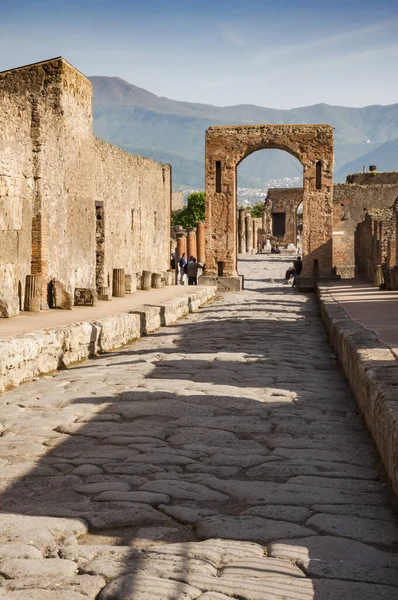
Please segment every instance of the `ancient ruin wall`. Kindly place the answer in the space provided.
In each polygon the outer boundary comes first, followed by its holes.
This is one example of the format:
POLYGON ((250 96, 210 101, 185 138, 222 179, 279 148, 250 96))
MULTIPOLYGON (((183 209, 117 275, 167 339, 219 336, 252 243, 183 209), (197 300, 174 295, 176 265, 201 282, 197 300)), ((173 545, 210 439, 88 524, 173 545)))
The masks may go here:
POLYGON ((265 201, 265 209, 263 215, 263 225, 265 230, 265 234, 268 238, 272 238, 272 213, 285 213, 285 235, 277 239, 278 243, 286 245, 290 243, 296 245, 297 241, 297 209, 299 205, 303 200, 303 188, 269 188, 267 194, 265 201))
MULTIPOLYGON (((32 129, 32 106, 25 73, 20 70, 0 76, 0 295, 18 295, 18 287, 22 287, 26 274, 30 273, 32 209, 35 183, 34 173, 32 129)), ((35 86, 40 87, 39 80, 35 86)))
POLYGON ((95 139, 95 181, 94 198, 96 203, 103 203, 105 230, 105 250, 104 269, 105 285, 112 284, 112 268, 124 268, 126 274, 133 275, 144 270, 155 272, 166 271, 169 267, 169 239, 171 204, 171 177, 170 166, 157 163, 152 160, 130 155, 113 146, 95 139))
POLYGON ((112 273, 112 268, 125 268, 130 275, 143 269, 159 271, 168 269, 169 249, 169 229, 171 205, 171 168, 148 159, 132 156, 97 140, 92 133, 92 86, 85 77, 61 58, 0 73, 0 293, 16 295, 21 291, 22 306, 25 275, 31 273, 42 274, 42 304, 46 303, 48 282, 55 277, 72 294, 75 287, 96 288, 96 201, 102 201, 105 210, 107 271, 112 273))
POLYGON ((355 276, 355 263, 354 236, 357 225, 365 219, 366 211, 391 207, 398 196, 398 184, 363 185, 349 184, 336 184, 334 188, 333 196, 334 208, 333 237, 333 264, 338 274, 343 278, 351 278, 355 276))

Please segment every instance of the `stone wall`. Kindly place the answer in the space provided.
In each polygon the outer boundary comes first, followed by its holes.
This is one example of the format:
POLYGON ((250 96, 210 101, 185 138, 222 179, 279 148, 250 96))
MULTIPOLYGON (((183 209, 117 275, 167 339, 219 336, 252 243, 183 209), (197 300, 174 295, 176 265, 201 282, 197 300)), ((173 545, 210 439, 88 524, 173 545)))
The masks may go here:
POLYGON ((275 241, 283 245, 293 244, 296 245, 297 241, 297 209, 299 205, 303 200, 303 188, 270 188, 265 199, 265 209, 263 215, 263 228, 267 239, 273 240, 272 221, 272 213, 285 213, 285 236, 276 238, 275 241))
POLYGON ((389 184, 362 185, 354 184, 340 184, 334 185, 333 198, 334 213, 333 218, 333 265, 337 273, 343 278, 351 278, 355 276, 355 264, 354 237, 357 224, 363 221, 367 212, 376 209, 387 209, 391 207, 398 196, 398 184, 389 184))
POLYGON ((346 181, 347 184, 368 185, 379 185, 394 184, 398 184, 398 172, 383 172, 371 171, 371 172, 351 174, 347 176, 346 181))
POLYGON ((148 159, 132 156, 95 138, 92 133, 92 85, 83 75, 61 58, 59 58, 0 73, 0 295, 19 295, 22 307, 25 277, 29 273, 42 275, 42 308, 46 307, 49 282, 55 278, 72 298, 75 287, 96 288, 98 272, 96 258, 98 229, 96 222, 100 209, 103 214, 102 248, 103 258, 101 267, 103 285, 112 284, 112 268, 124 268, 131 276, 144 269, 160 272, 168 269, 171 202, 171 168, 148 159))

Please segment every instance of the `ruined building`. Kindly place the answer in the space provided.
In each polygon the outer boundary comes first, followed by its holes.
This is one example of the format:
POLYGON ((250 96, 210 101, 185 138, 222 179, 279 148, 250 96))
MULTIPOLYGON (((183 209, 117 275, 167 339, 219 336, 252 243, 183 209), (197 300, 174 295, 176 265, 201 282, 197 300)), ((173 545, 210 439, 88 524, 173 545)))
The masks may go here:
POLYGON ((166 272, 169 267, 171 195, 171 167, 131 155, 97 139, 92 132, 92 87, 90 81, 61 57, 0 73, 0 295, 3 299, 3 312, 17 313, 19 308, 45 308, 49 306, 70 308, 72 304, 93 303, 97 292, 104 299, 111 299, 112 295, 123 295, 125 290, 134 291, 143 271, 166 272))

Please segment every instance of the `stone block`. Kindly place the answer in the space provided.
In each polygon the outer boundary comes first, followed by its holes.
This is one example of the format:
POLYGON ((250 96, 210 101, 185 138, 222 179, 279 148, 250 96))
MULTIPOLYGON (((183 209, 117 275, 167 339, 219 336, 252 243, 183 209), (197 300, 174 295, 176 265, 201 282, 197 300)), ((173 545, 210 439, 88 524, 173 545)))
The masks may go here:
POLYGON ((74 295, 74 304, 77 306, 96 306, 97 294, 95 289, 85 288, 75 288, 74 295))
POLYGON ((97 296, 98 300, 110 301, 113 299, 112 298, 109 287, 99 287, 98 290, 98 294, 97 296))
POLYGON ((125 278, 125 293, 128 294, 134 293, 137 289, 137 281, 136 274, 131 275, 126 273, 125 278))
POLYGON ((68 310, 72 310, 73 302, 73 297, 71 293, 67 291, 64 285, 59 281, 53 278, 52 285, 53 307, 59 309, 68 310))
POLYGON ((0 296, 0 318, 11 318, 17 316, 19 313, 19 297, 10 295, 11 296, 0 296))
POLYGON ((212 286, 216 286, 218 291, 235 291, 237 292, 243 290, 243 277, 238 275, 229 277, 225 276, 215 276, 201 275, 198 281, 199 285, 212 286))

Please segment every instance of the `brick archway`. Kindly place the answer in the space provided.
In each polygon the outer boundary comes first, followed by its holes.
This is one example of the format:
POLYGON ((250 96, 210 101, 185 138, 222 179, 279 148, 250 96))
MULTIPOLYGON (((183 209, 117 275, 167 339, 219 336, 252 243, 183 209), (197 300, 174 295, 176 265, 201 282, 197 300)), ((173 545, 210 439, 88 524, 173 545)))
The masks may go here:
POLYGON ((303 164, 303 220, 305 224, 303 234, 303 276, 329 277, 332 273, 332 225, 333 203, 333 127, 329 125, 248 125, 242 126, 210 127, 206 133, 205 185, 206 193, 206 280, 217 282, 219 286, 234 289, 240 289, 240 278, 237 272, 237 249, 236 172, 238 164, 252 153, 262 149, 278 149, 286 151, 296 157, 303 164))

